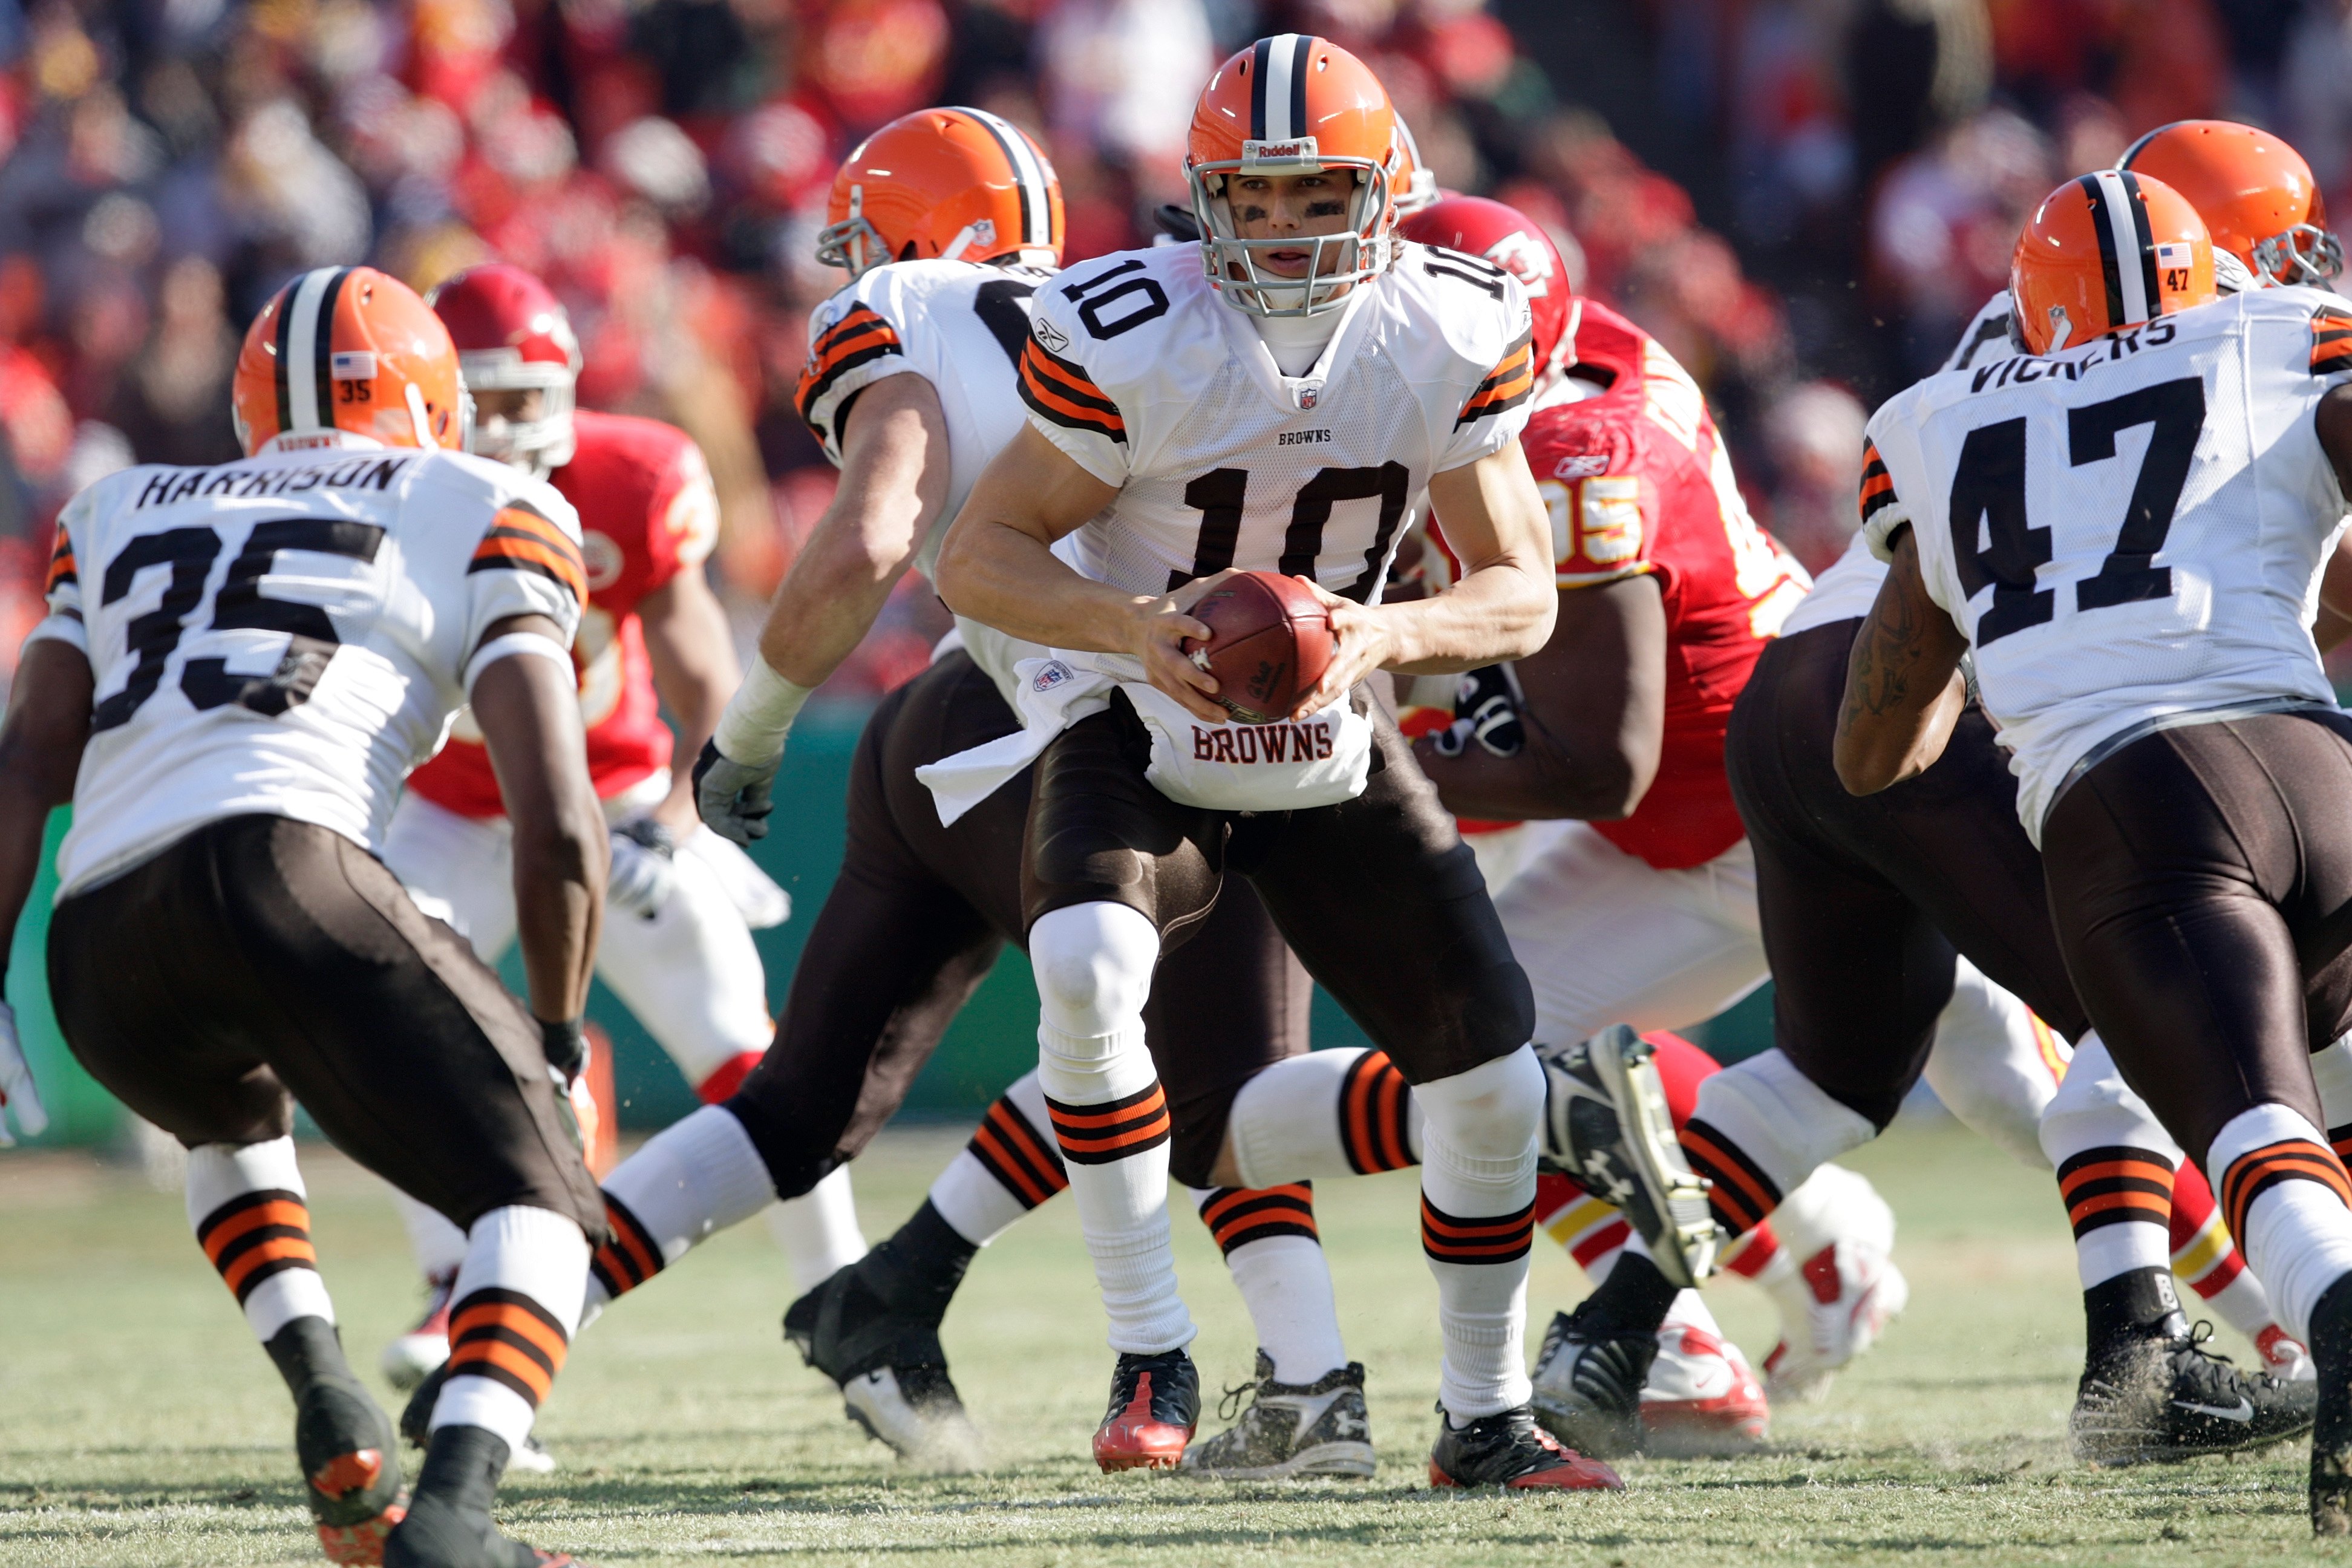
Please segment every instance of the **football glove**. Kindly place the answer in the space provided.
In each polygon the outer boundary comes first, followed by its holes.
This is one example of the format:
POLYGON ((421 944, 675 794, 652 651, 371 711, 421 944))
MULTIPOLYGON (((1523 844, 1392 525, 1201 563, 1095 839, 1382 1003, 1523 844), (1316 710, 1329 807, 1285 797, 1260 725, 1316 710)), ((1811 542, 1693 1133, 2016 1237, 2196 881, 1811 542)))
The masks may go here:
POLYGON ((772 788, 782 757, 761 767, 740 763, 723 755, 713 742, 706 741, 692 773, 698 812, 705 824, 720 836, 741 847, 765 837, 772 807, 772 788))
POLYGON ((608 904, 651 921, 664 909, 676 888, 675 841, 666 826, 647 816, 623 824, 612 829, 607 896, 608 904))
POLYGON ((15 1141, 8 1130, 8 1120, 12 1114, 18 1131, 29 1138, 42 1133, 49 1122, 19 1043, 15 1014, 6 1003, 0 1001, 0 1148, 12 1147, 15 1141))
POLYGON ((1525 744, 1525 732, 1518 708, 1519 689, 1511 667, 1497 663, 1460 675, 1454 706, 1454 724, 1436 736, 1434 743, 1440 756, 1459 756, 1473 740, 1493 756, 1507 758, 1517 755, 1525 744))

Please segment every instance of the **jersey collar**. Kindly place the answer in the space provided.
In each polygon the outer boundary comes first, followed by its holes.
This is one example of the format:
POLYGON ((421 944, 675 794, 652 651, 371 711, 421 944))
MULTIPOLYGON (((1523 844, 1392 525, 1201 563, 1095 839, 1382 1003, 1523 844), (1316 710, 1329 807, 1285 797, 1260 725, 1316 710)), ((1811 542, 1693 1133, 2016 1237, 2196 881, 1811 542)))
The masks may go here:
POLYGON ((1229 348, 1269 401, 1290 413, 1312 412, 1319 406, 1325 386, 1344 369, 1363 338, 1370 315, 1365 303, 1370 290, 1383 279, 1376 279, 1359 281, 1345 297, 1339 325, 1315 364, 1300 377, 1283 376, 1271 351, 1244 311, 1215 297, 1221 322, 1229 348))

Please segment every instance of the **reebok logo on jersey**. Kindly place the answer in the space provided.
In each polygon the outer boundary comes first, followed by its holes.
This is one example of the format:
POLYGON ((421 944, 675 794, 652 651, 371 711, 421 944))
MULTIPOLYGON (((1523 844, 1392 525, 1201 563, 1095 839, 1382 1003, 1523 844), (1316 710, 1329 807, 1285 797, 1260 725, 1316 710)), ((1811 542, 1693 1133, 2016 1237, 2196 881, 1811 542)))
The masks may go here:
POLYGON ((1560 458, 1555 467, 1555 477, 1566 479, 1572 479, 1601 476, 1607 473, 1610 466, 1610 457, 1604 454, 1585 454, 1560 458))
POLYGON ((1069 340, 1066 334, 1048 321, 1041 319, 1034 321, 1033 330, 1036 338, 1049 349, 1057 353, 1066 353, 1069 346, 1069 340))
POLYGON ((1221 726, 1213 729, 1193 726, 1193 760, 1244 765, 1328 760, 1334 753, 1330 721, 1320 720, 1306 723, 1221 726))

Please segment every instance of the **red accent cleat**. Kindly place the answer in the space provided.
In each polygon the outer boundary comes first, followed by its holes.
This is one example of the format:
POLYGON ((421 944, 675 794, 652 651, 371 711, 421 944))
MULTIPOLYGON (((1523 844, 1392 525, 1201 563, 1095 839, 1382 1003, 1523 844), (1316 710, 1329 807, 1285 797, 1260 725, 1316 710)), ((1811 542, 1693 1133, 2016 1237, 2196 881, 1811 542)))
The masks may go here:
POLYGON ((380 1568, 388 1534, 405 1516, 404 1495, 373 1519, 352 1525, 337 1526, 321 1523, 317 1526, 323 1552, 331 1562, 351 1568, 380 1568))
POLYGON ((1430 1484, 1434 1488, 1502 1487, 1506 1489, 1623 1489, 1624 1482, 1609 1465, 1568 1448, 1533 1422, 1529 1408, 1524 1405, 1475 1420, 1461 1427, 1454 1427, 1440 1405, 1441 1430, 1429 1459, 1430 1484))
POLYGON ((1199 1422, 1198 1373, 1181 1349, 1152 1355, 1121 1354, 1114 1375, 1110 1408, 1094 1437, 1093 1452, 1099 1468, 1106 1473, 1136 1468, 1172 1469, 1178 1466, 1199 1422))

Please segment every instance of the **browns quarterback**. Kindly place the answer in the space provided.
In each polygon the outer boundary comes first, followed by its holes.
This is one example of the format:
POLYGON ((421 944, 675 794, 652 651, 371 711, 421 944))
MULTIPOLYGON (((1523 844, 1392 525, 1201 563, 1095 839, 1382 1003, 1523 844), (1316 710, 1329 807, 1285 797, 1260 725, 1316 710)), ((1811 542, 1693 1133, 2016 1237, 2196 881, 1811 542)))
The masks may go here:
POLYGON ((372 268, 305 272, 278 292, 247 331, 233 378, 234 418, 247 458, 215 468, 135 467, 92 484, 60 514, 48 583, 49 615, 30 637, 0 741, 1 907, 13 928, 31 888, 49 806, 72 804, 48 944, 52 995, 68 1045, 100 1084, 190 1149, 185 1194, 191 1227, 294 1396, 303 1491, 330 1558, 402 1568, 498 1568, 571 1563, 502 1536, 488 1511, 498 1482, 563 1363, 602 1212, 565 1112, 606 881, 605 837, 584 754, 569 649, 587 592, 573 508, 556 489, 511 468, 459 452, 469 416, 450 334, 412 290, 372 268), (446 1378, 429 1414, 429 1447, 404 1510, 392 1426, 344 1363, 290 1137, 297 1099, 340 1149, 462 1228, 446 1378), (513 830, 512 894, 530 994, 527 1012, 459 936, 421 911, 379 859, 403 776, 438 745, 456 710, 468 701, 503 782, 513 830))
POLYGON ((1191 1423, 1192 1326, 1176 1289, 1165 1214, 1170 1119, 1140 1018, 1155 965, 1211 912, 1228 868, 1248 879, 1292 949, 1414 1082, 1424 1116, 1423 1243, 1439 1288, 1442 1420, 1430 1473, 1442 1485, 1617 1486, 1613 1474, 1537 1433, 1519 1357, 1543 1078, 1528 1047, 1533 1010, 1475 866, 1393 724, 1358 684, 1376 668, 1434 673, 1532 652, 1550 629, 1543 513, 1516 439, 1534 378, 1525 294, 1503 269, 1399 241, 1393 231, 1396 139, 1386 92, 1360 62, 1325 38, 1286 34, 1245 47, 1218 68, 1196 108, 1185 163, 1202 241, 1097 258, 1039 293, 1021 375, 1031 420, 982 474, 942 545, 938 583, 952 609, 1054 651, 1018 664, 1022 733, 922 770, 945 815, 967 810, 1034 761, 1023 905, 1041 999, 1040 1077, 1118 1352, 1110 1408, 1191 1423), (1296 576, 1324 607, 1339 647, 1321 680, 1282 716, 1330 738, 1328 755, 1262 748, 1255 763, 1201 755, 1192 732, 1226 722, 1216 681, 1182 646, 1213 631, 1187 611, 1234 570, 1296 576), (1412 605, 1378 603, 1394 549, 1426 497, 1444 509, 1467 570, 1454 588, 1412 605))
MULTIPOLYGON (((596 956, 598 973, 659 1042, 705 1103, 728 1098, 760 1058, 771 1037, 763 969, 750 931, 780 921, 789 907, 782 892, 735 847, 700 826, 686 769, 673 769, 668 710, 698 748, 735 685, 737 670, 724 613, 702 575, 718 528, 717 500, 700 451, 682 431, 654 420, 573 409, 580 354, 563 307, 538 279, 516 267, 491 262, 450 277, 427 298, 456 342, 477 420, 471 450, 549 481, 579 511, 589 595, 576 647, 590 773, 613 826, 607 923, 596 956)), ((512 942, 517 924, 509 868, 510 832, 489 756, 470 717, 462 714, 443 751, 412 773, 388 830, 384 861, 423 907, 452 923, 490 963, 512 942)), ((400 1205, 429 1297, 422 1321, 385 1347, 382 1369, 395 1388, 411 1388, 446 1358, 448 1294, 465 1239, 433 1210, 404 1197, 400 1205)), ((845 1173, 769 1214, 771 1227, 803 1287, 820 1281, 864 1252, 845 1173)))

